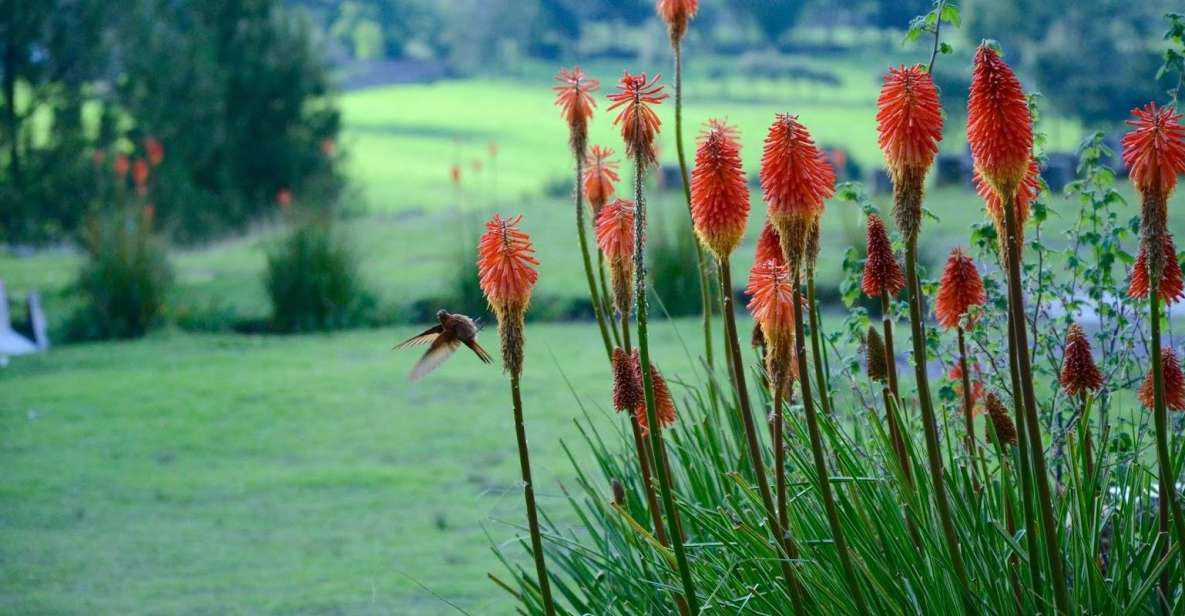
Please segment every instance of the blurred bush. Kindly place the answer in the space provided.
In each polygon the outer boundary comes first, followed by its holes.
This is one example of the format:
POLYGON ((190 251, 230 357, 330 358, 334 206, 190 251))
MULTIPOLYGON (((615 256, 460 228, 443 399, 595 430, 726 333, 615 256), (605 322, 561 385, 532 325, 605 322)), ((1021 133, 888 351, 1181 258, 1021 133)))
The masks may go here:
MULTIPOLYGON (((676 231, 670 232, 661 224, 653 224, 647 246, 649 275, 653 291, 661 302, 661 306, 654 306, 653 310, 660 315, 663 308, 673 317, 701 314, 701 291, 694 233, 685 222, 675 224, 676 231)), ((716 284, 713 279, 709 284, 716 284)))
POLYGON ((152 220, 148 213, 121 208, 92 218, 86 225, 81 240, 88 256, 75 283, 75 291, 80 297, 81 305, 66 325, 65 333, 68 340, 86 340, 140 337, 160 321, 168 292, 173 280, 166 244, 151 228, 152 220))
POLYGON ((368 324, 376 305, 376 297, 363 286, 358 270, 357 259, 348 241, 335 227, 330 216, 313 216, 295 224, 288 236, 268 253, 264 282, 272 307, 272 329, 283 332, 337 329, 368 324))

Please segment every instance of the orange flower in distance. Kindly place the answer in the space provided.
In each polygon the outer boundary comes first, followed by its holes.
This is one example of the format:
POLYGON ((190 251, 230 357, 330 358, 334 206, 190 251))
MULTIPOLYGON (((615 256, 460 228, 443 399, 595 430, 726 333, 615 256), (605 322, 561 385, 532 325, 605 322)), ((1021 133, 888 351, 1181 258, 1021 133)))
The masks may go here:
POLYGON ((113 165, 113 172, 118 180, 124 180, 129 172, 130 164, 129 160, 125 154, 121 153, 117 153, 114 158, 113 165))
POLYGON ((943 121, 939 96, 931 75, 925 71, 921 65, 891 68, 886 75, 877 103, 878 142, 884 154, 887 165, 894 176, 909 170, 924 174, 932 163, 938 151, 938 144, 942 137, 943 121))
POLYGON ((959 327, 961 318, 973 306, 981 306, 986 303, 986 295, 983 282, 972 259, 956 248, 950 254, 941 279, 935 302, 935 311, 939 324, 948 329, 959 327))
MULTIPOLYGON (((1164 384, 1165 402, 1168 409, 1176 411, 1185 411, 1185 377, 1177 357, 1172 348, 1163 348, 1161 354, 1161 364, 1164 384)), ((1138 398, 1144 407, 1151 409, 1155 407, 1153 374, 1150 370, 1138 391, 1138 398)))
MULTIPOLYGON (((1017 240, 1023 240, 1023 227, 1030 214, 1030 206, 1040 193, 1041 187, 1040 171, 1038 163, 1034 159, 1030 159, 1029 165, 1024 177, 1017 189, 1014 201, 1016 219, 1020 236, 1017 240)), ((979 170, 975 169, 973 173, 973 180, 978 196, 984 201, 987 212, 996 229, 999 240, 1002 245, 1006 237, 1005 213, 1002 205, 1002 201, 997 193, 983 178, 979 170)))
POLYGON ((159 166, 163 161, 164 153, 163 146, 159 140, 154 137, 149 136, 144 139, 144 148, 149 164, 154 167, 159 166))
MULTIPOLYGON (((667 428, 675 422, 677 415, 673 397, 664 377, 652 362, 650 366, 651 373, 656 415, 661 428, 667 428)), ((644 397, 634 408, 635 418, 643 435, 648 435, 649 424, 646 412, 644 397)), ((635 349, 632 355, 632 362, 637 381, 640 385, 643 381, 642 370, 639 352, 635 349)))
POLYGON ((619 90, 608 95, 611 104, 607 110, 621 109, 613 122, 615 126, 619 124, 628 157, 640 159, 645 166, 654 165, 658 161, 654 142, 662 124, 651 105, 658 105, 668 96, 662 92, 663 87, 659 82, 662 76, 656 75, 649 80, 645 73, 634 75, 626 71, 618 85, 619 90))
POLYGON ((1059 380, 1066 394, 1072 396, 1085 392, 1099 390, 1103 384, 1103 378, 1092 357, 1090 344, 1081 327, 1072 323, 1067 332, 1065 351, 1059 380))
POLYGON ((147 187, 149 176, 149 167, 147 162, 141 158, 137 158, 132 162, 131 169, 132 178, 138 194, 143 195, 147 193, 147 187))
POLYGON ((1033 137, 1031 116, 1021 83, 997 51, 983 43, 976 52, 968 102, 968 122, 967 135, 975 166, 987 182, 999 193, 1014 191, 1028 170, 1032 153, 1033 137))
POLYGON ((749 209, 749 192, 740 157, 740 150, 735 129, 717 120, 710 120, 707 127, 700 137, 690 181, 691 215, 695 230, 701 241, 721 260, 726 259, 740 242, 746 227, 749 209))
POLYGON ((585 195, 593 209, 594 215, 599 213, 601 209, 614 193, 615 189, 615 183, 619 181, 618 168, 618 163, 610 158, 613 154, 613 150, 594 144, 585 160, 584 183, 585 195))
POLYGON ((451 183, 455 186, 459 186, 461 182, 462 178, 461 166, 455 164, 450 167, 450 179, 451 183))
POLYGON ((785 264, 785 258, 780 245, 780 240, 777 231, 768 220, 764 224, 762 230, 759 235, 756 247, 755 264, 767 261, 772 260, 779 264, 785 264))
POLYGON ((587 77, 579 66, 569 69, 561 69, 555 78, 559 85, 552 87, 556 94, 555 105, 560 107, 562 116, 569 126, 570 145, 577 156, 583 156, 587 138, 587 124, 596 105, 591 93, 599 88, 599 81, 587 77))
POLYGON ((891 297, 897 295, 905 286, 905 279, 902 271, 895 258, 892 247, 882 220, 875 213, 868 216, 867 239, 867 259, 865 263, 861 286, 864 294, 871 298, 879 299, 884 292, 891 297))
POLYGON ((657 0, 656 7, 658 14, 667 25, 670 38, 672 45, 677 44, 683 37, 687 29, 689 20, 694 17, 698 10, 698 0, 657 0))
POLYGON ((596 241, 609 266, 615 306, 620 314, 628 316, 633 300, 633 283, 635 247, 635 209, 633 201, 618 199, 601 209, 596 221, 596 241))
POLYGON ((1185 128, 1180 123, 1182 115, 1171 108, 1157 107, 1156 103, 1148 103, 1144 108, 1131 110, 1133 118, 1125 123, 1133 127, 1122 139, 1124 161, 1130 171, 1130 178, 1142 195, 1157 195, 1162 199, 1166 199, 1175 186, 1178 174, 1185 173, 1185 128))
POLYGON ((792 269, 797 270, 806 247, 807 236, 813 223, 822 213, 825 200, 834 194, 836 176, 834 170, 805 127, 794 116, 779 113, 770 128, 764 143, 760 177, 764 198, 768 206, 770 220, 779 233, 784 252, 792 269))
MULTIPOLYGON (((1164 268, 1161 276, 1159 288, 1159 295, 1161 299, 1170 305, 1179 301, 1185 294, 1185 281, 1180 264, 1177 259, 1172 234, 1166 234, 1163 241, 1164 257, 1164 268)), ((1141 247, 1132 270, 1129 286, 1128 295, 1133 298, 1147 298, 1149 293, 1149 284, 1146 242, 1141 242, 1141 247)))
MULTIPOLYGON (((971 401, 972 415, 978 415, 983 409, 979 402, 983 399, 985 388, 980 373, 978 364, 972 366, 970 371, 972 374, 970 378, 971 386, 971 401)), ((949 371, 948 376, 953 382, 953 389, 957 397, 961 400, 963 397, 962 370, 961 365, 956 363, 953 368, 949 371)))

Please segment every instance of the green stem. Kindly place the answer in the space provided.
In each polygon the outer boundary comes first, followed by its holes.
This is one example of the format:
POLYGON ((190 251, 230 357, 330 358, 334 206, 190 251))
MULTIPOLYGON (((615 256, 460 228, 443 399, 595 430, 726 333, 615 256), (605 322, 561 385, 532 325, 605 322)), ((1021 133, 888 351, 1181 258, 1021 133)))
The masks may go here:
MULTIPOLYGON (((1185 548, 1185 522, 1177 495, 1175 485, 1172 460, 1168 443, 1169 429, 1161 353, 1159 276, 1156 284, 1150 284, 1150 298, 1152 353, 1152 367, 1154 390, 1154 415, 1158 471, 1160 483, 1161 523, 1161 532, 1167 535, 1170 531, 1167 518, 1171 516, 1177 536, 1176 540, 1179 545, 1185 548)), ((1185 549, 1181 554, 1183 565, 1185 565, 1185 549)), ((1166 540, 1165 546, 1166 550, 1171 546, 1166 540)))
POLYGON ((533 486, 523 414, 519 378, 518 372, 511 372, 511 387, 515 427, 526 508, 533 555, 545 614, 551 616, 556 614, 551 593, 549 580, 546 569, 533 486))
POLYGON ((784 433, 783 403, 785 384, 774 384, 772 439, 774 450, 774 472, 777 513, 779 524, 782 528, 788 527, 787 491, 786 487, 784 433))
POLYGON ((824 414, 830 416, 832 407, 830 398, 831 394, 829 382, 826 377, 827 373, 824 363, 825 359, 822 352, 820 341, 820 321, 818 317, 814 283, 813 268, 808 268, 806 277, 807 285, 807 308, 811 330, 812 355, 814 362, 815 376, 819 391, 819 398, 824 414))
MULTIPOLYGON (((635 293, 638 340, 645 403, 652 449, 663 507, 666 514, 677 564, 684 591, 684 597, 692 614, 699 614, 698 601, 686 554, 677 508, 674 501, 660 423, 657 418, 647 330, 647 290, 645 260, 646 211, 643 192, 643 182, 645 170, 643 158, 639 156, 635 158, 634 188, 636 209, 635 220, 635 293)), ((639 120, 642 114, 635 114, 639 120)))
MULTIPOLYGON (((992 443, 995 447, 999 459, 1001 479, 1000 487, 1001 491, 1001 504, 1004 514, 1006 529, 1010 537, 1016 535, 1016 528, 1012 502, 1013 486, 1008 464, 1009 458, 1007 451, 1008 445, 1001 442, 999 436, 994 430, 994 424, 989 423, 992 427, 992 443)), ((1018 614, 1023 614, 1023 592, 1019 574, 1019 557, 1013 550, 1008 559, 1010 585, 1012 588, 1018 614)))
MULTIPOLYGON (((842 570, 858 614, 866 614, 870 613, 864 599, 864 595, 855 572, 830 484, 830 475, 825 460, 821 435, 818 425, 818 419, 811 393, 811 383, 809 372, 806 368, 806 355, 798 276, 796 271, 794 278, 794 287, 792 301, 793 318, 796 330, 795 343, 796 357, 799 370, 799 378, 814 464, 819 486, 820 495, 823 502, 842 570)), ((821 392, 820 399, 824 397, 821 392)))
POLYGON ((583 193, 581 186, 583 171, 583 152, 575 152, 576 166, 575 200, 576 222, 580 247, 590 298, 608 359, 612 361, 612 345, 606 324, 601 302, 597 290, 587 243, 584 220, 583 193))
MULTIPOLYGON (((775 544, 780 543, 789 559, 798 560, 798 548, 778 517, 766 478, 764 463, 751 410, 742 357, 739 347, 731 289, 731 268, 728 258, 723 258, 719 263, 725 332, 725 337, 734 385, 739 400, 738 411, 742 419, 751 463, 754 469, 757 486, 767 513, 771 520, 776 538, 775 544)), ((783 573, 791 595, 794 609, 800 615, 805 613, 803 589, 796 574, 785 559, 780 559, 783 573)))
POLYGON ((924 324, 922 319, 921 294, 917 273, 917 237, 907 238, 905 259, 915 373, 919 403, 921 409, 929 468, 941 524, 954 571, 961 590, 965 607, 969 613, 978 613, 980 610, 971 591, 954 522, 946 486, 937 429, 937 423, 933 408, 928 381, 924 324))
POLYGON ((896 357, 894 349, 891 304, 891 300, 887 292, 881 292, 882 326, 886 356, 885 358, 888 375, 889 388, 894 398, 900 401, 900 395, 898 387, 898 377, 896 363, 896 357))
POLYGON ((964 411, 964 419, 966 435, 965 441, 970 463, 971 475, 973 482, 977 482, 975 471, 975 462, 977 455, 974 433, 974 403, 972 386, 966 352, 965 335, 963 328, 959 325, 957 332, 959 359, 962 380, 964 411))
POLYGON ((602 312, 609 326, 614 345, 622 346, 622 341, 616 320, 613 318, 614 310, 611 292, 609 290, 605 276, 604 260, 603 256, 598 247, 597 252, 597 265, 596 267, 599 283, 602 312))
MULTIPOLYGON (((1049 578, 1053 587, 1055 604, 1059 614, 1070 614, 1070 602, 1057 533, 1057 525, 1054 515, 1048 472, 1041 435, 1024 315, 1024 303, 1021 282, 1020 256, 1021 244, 1015 208, 1005 206, 1007 244, 1006 259, 1008 267, 1009 307, 1015 325, 1014 329, 1015 343, 1013 351, 1016 356, 1027 425, 1033 477, 1037 490, 1037 503, 1049 568, 1049 578)), ((1011 203, 1015 193, 1013 189, 1002 202, 1011 203)))

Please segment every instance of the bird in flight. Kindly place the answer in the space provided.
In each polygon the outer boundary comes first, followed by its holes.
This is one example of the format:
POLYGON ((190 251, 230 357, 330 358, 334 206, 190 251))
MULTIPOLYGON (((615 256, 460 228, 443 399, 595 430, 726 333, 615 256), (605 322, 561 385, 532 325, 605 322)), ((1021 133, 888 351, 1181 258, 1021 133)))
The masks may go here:
POLYGON ((409 381, 417 381, 448 359, 461 344, 466 345, 484 363, 492 363, 492 358, 488 353, 477 341, 479 326, 475 320, 465 315, 452 313, 440 309, 437 313, 439 324, 395 345, 393 349, 398 349, 425 344, 430 344, 428 349, 414 367, 409 376, 409 381))

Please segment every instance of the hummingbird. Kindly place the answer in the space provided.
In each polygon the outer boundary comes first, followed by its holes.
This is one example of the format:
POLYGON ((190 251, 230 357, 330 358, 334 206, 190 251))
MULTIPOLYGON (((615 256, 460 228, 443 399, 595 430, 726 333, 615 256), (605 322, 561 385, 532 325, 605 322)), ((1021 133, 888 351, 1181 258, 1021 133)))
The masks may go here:
POLYGON ((431 344, 409 375, 409 381, 417 381, 437 367, 450 357, 460 344, 464 344, 473 351, 481 361, 488 364, 493 362, 491 356, 476 340, 480 328, 478 322, 468 316, 456 313, 451 313, 442 309, 437 312, 438 324, 396 345, 392 349, 398 349, 425 344, 431 344))

